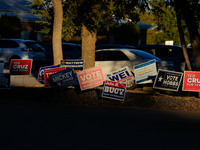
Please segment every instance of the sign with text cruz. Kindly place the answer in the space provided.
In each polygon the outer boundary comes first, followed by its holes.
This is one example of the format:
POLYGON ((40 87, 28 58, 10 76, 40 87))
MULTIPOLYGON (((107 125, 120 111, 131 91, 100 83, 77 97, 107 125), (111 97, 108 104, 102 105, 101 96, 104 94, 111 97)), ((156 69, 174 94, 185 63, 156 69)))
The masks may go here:
POLYGON ((135 75, 136 84, 138 84, 151 79, 157 75, 156 62, 156 60, 150 60, 150 61, 137 65, 133 67, 135 75))
POLYGON ((86 69, 82 71, 77 72, 77 74, 81 90, 84 90, 99 86, 100 85, 102 85, 104 81, 104 77, 101 66, 96 66, 98 67, 94 67, 92 68, 86 69))
POLYGON ((153 88, 158 89, 172 91, 178 91, 180 84, 182 80, 183 73, 179 72, 175 72, 173 71, 163 70, 159 69, 158 71, 158 75, 157 75, 155 80, 154 83, 153 88))
POLYGON ((127 82, 131 80, 135 80, 134 79, 133 75, 128 67, 123 67, 125 68, 122 68, 113 72, 109 74, 107 74, 107 76, 110 81, 123 82, 127 82))
POLYGON ((126 85, 127 84, 118 82, 110 81, 106 80, 104 85, 104 89, 102 95, 102 97, 107 98, 113 99, 117 100, 124 101, 126 90, 126 85))
POLYGON ((19 59, 12 59, 11 61, 10 70, 10 74, 13 75, 29 75, 31 74, 32 64, 32 59, 23 60, 19 59))
POLYGON ((61 88, 65 88, 69 86, 79 85, 77 84, 79 84, 78 79, 73 70, 71 69, 73 68, 67 68, 64 70, 50 75, 50 77, 51 81, 49 82, 51 82, 53 86, 61 88))
POLYGON ((65 67, 60 67, 56 68, 48 69, 44 70, 44 75, 45 87, 51 87, 51 85, 49 81, 50 79, 50 75, 55 73, 66 69, 65 67))
POLYGON ((82 71, 84 67, 84 60, 82 59, 68 59, 64 60, 61 60, 61 65, 66 67, 67 68, 72 68, 75 74, 76 73, 79 71, 82 71))
POLYGON ((200 72, 192 71, 184 71, 183 87, 182 88, 183 91, 200 91, 200 72))
POLYGON ((37 80, 42 83, 44 84, 44 70, 49 69, 57 68, 60 66, 58 65, 55 65, 51 66, 41 67, 38 74, 38 79, 37 80))

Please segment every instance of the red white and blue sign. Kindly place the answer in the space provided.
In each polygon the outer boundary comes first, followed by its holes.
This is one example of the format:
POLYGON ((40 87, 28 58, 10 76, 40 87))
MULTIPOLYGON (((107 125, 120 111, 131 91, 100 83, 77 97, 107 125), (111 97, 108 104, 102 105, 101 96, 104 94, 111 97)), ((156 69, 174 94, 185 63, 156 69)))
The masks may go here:
POLYGON ((44 70, 44 75, 45 87, 51 87, 51 85, 49 81, 50 79, 50 75, 61 71, 67 69, 64 67, 60 67, 56 68, 48 69, 44 70))
POLYGON ((51 66, 41 67, 38 74, 38 79, 37 79, 39 82, 44 84, 44 70, 49 69, 57 68, 60 66, 58 65, 55 65, 51 66))
POLYGON ((113 72, 109 74, 107 74, 107 76, 110 81, 121 82, 126 82, 131 80, 135 80, 134 79, 133 75, 128 67, 123 67, 125 68, 122 68, 113 72))
POLYGON ((51 82, 50 80, 50 83, 51 85, 59 88, 65 88, 69 86, 74 86, 79 84, 78 79, 76 75, 72 69, 73 68, 67 68, 64 70, 50 75, 51 82))
POLYGON ((125 97, 126 89, 126 85, 127 84, 118 82, 110 81, 106 80, 104 85, 104 89, 102 95, 102 97, 116 100, 123 101, 124 101, 125 97))
POLYGON ((182 88, 183 91, 192 91, 196 92, 200 91, 200 72, 194 71, 184 71, 183 87, 182 88))
POLYGON ((12 59, 11 61, 10 70, 10 74, 13 75, 29 75, 31 74, 32 64, 32 59, 23 60, 19 59, 12 59))

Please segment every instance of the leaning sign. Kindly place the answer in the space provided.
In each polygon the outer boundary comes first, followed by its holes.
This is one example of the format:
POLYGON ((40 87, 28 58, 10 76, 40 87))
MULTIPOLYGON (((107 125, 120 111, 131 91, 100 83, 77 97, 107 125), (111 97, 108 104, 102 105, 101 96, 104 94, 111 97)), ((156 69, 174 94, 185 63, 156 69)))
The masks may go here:
POLYGON ((151 79, 154 78, 157 74, 156 64, 156 60, 154 59, 155 60, 151 60, 147 62, 137 65, 133 67, 135 75, 135 79, 137 85, 138 84, 151 79))
POLYGON ((10 73, 0 73, 0 89, 10 89, 10 73))
POLYGON ((192 71, 184 71, 183 87, 182 90, 185 91, 200 91, 200 72, 192 71))
POLYGON ((37 79, 40 83, 44 83, 44 70, 49 69, 57 68, 60 66, 58 65, 52 65, 54 66, 49 66, 41 67, 38 74, 38 79, 37 79))
POLYGON ((44 75, 45 87, 51 87, 51 83, 49 82, 50 80, 50 75, 55 73, 66 69, 65 67, 60 67, 56 68, 48 69, 44 70, 44 75))
POLYGON ((104 81, 104 77, 101 66, 96 66, 98 67, 94 67, 92 68, 86 69, 82 71, 77 72, 77 74, 81 90, 84 90, 99 86, 100 85, 102 85, 104 81))
POLYGON ((123 67, 125 68, 122 68, 113 72, 109 74, 107 74, 107 76, 110 81, 123 82, 127 82, 131 80, 135 80, 134 79, 133 75, 128 67, 123 67))
POLYGON ((61 60, 61 65, 66 67, 67 68, 72 68, 75 74, 76 73, 79 71, 82 71, 84 67, 84 60, 82 59, 68 59, 64 60, 61 60))
POLYGON ((50 77, 51 81, 50 81, 52 84, 53 85, 56 87, 61 88, 65 88, 69 86, 74 86, 80 84, 78 83, 78 79, 77 77, 72 69, 73 68, 66 68, 66 69, 56 73, 50 75, 50 77))
POLYGON ((159 69, 158 72, 158 76, 157 74, 156 78, 154 82, 153 88, 158 89, 172 91, 178 91, 182 78, 183 74, 184 73, 171 71, 165 70, 163 70, 159 69))
POLYGON ((124 101, 126 90, 126 84, 124 83, 110 81, 106 80, 104 86, 104 91, 103 89, 102 97, 107 98, 113 99, 117 100, 124 101))
POLYGON ((31 74, 32 64, 32 59, 23 60, 17 59, 12 59, 11 61, 10 70, 10 74, 13 75, 29 75, 31 74))

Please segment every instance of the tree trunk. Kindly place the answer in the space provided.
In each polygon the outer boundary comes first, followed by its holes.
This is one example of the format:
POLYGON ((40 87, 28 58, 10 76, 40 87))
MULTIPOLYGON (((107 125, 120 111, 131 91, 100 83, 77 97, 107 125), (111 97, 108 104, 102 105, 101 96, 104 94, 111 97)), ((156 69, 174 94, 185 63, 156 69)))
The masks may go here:
MULTIPOLYGON (((200 58, 200 36, 198 30, 198 26, 197 21, 195 17, 195 13, 194 12, 190 6, 189 2, 187 0, 183 0, 181 1, 182 5, 180 6, 184 6, 184 8, 181 8, 182 12, 181 13, 185 21, 189 31, 191 44, 192 45, 193 53, 195 64, 195 70, 200 70, 200 60, 199 62, 200 58)), ((180 1, 179 4, 180 5, 180 1)))
POLYGON ((88 30, 86 26, 83 25, 82 28, 81 32, 82 44, 82 58, 84 61, 84 69, 87 69, 95 66, 95 51, 97 32, 95 31, 93 32, 88 30))
POLYGON ((54 61, 54 65, 60 64, 60 62, 63 58, 62 47, 62 31, 63 15, 63 9, 62 5, 61 0, 53 0, 54 10, 54 15, 53 32, 53 40, 52 38, 53 46, 53 53, 54 61))
POLYGON ((187 69, 191 71, 192 69, 190 61, 188 55, 186 43, 183 30, 181 20, 181 16, 180 11, 177 7, 176 5, 175 7, 177 19, 177 22, 179 33, 181 43, 184 57, 185 58, 185 62, 187 66, 187 69))

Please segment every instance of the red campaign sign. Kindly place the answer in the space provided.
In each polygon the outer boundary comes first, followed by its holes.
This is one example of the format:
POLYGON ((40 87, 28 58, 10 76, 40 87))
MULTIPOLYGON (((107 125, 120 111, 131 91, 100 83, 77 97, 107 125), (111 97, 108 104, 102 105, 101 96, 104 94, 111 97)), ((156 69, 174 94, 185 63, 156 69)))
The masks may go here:
POLYGON ((57 67, 59 68, 45 69, 44 71, 44 75, 45 87, 51 87, 50 82, 49 84, 50 75, 64 70, 67 68, 65 67, 57 67))
POLYGON ((182 90, 185 91, 200 91, 200 72, 192 71, 184 71, 184 75, 183 86, 182 90))
POLYGON ((99 86, 100 85, 102 85, 104 80, 104 77, 101 66, 97 66, 97 67, 90 68, 82 71, 77 72, 77 74, 81 90, 84 90, 99 86))
POLYGON ((13 75, 29 75, 31 74, 32 64, 32 59, 23 60, 19 59, 12 59, 11 61, 10 70, 10 74, 13 75))

